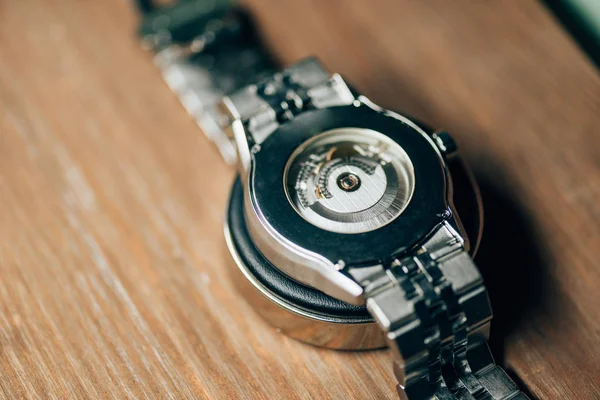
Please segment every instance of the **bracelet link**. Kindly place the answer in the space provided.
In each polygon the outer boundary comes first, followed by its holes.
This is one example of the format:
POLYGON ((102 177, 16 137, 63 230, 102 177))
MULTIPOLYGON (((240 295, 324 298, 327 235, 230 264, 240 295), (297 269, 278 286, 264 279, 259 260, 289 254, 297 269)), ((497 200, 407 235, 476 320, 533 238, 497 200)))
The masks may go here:
POLYGON ((301 113, 311 109, 352 104, 355 98, 352 92, 340 76, 336 74, 332 75, 314 58, 307 58, 268 78, 233 92, 221 100, 229 116, 242 122, 252 144, 260 145, 278 126, 291 120, 301 113))
POLYGON ((350 269, 348 273, 364 287, 368 309, 385 333, 391 347, 396 354, 394 372, 398 381, 398 392, 401 398, 412 400, 429 399, 470 400, 475 399, 498 400, 527 399, 505 372, 495 364, 486 342, 492 313, 486 291, 477 268, 464 249, 460 235, 447 223, 441 225, 419 250, 413 255, 396 260, 387 269, 382 266, 350 269))
POLYGON ((233 165, 236 161, 236 147, 229 126, 232 120, 224 108, 219 105, 220 100, 227 94, 258 81, 274 73, 276 64, 268 57, 255 33, 249 18, 242 11, 230 9, 230 1, 220 0, 211 5, 211 2, 189 0, 152 10, 144 17, 139 32, 143 42, 156 52, 154 60, 162 72, 163 78, 208 138, 216 144, 226 162, 233 165))

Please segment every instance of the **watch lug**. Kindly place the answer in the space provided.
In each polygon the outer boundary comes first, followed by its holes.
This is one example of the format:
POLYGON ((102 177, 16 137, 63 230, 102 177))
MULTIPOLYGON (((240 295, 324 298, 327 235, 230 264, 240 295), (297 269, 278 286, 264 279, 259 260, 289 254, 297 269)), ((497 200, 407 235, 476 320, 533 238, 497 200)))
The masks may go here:
MULTIPOLYGON (((459 235, 463 241, 464 247, 465 250, 470 253, 471 251, 471 242, 466 230, 462 222, 459 214, 455 205, 454 193, 454 186, 450 172, 448 168, 448 164, 449 163, 445 162, 445 167, 447 179, 447 202, 449 206, 452 215, 448 218, 448 222, 452 227, 459 235)), ((437 140, 434 135, 434 140, 437 144, 437 140)), ((455 151, 454 156, 458 158, 455 151)))
POLYGON ((245 129, 241 120, 237 120, 232 123, 230 128, 232 132, 237 152, 237 162, 236 166, 239 174, 243 178, 247 177, 250 167, 252 149, 248 140, 245 129))
POLYGON ((314 286, 316 287, 325 293, 335 298, 350 304, 359 306, 365 304, 364 292, 363 288, 353 279, 338 271, 321 270, 320 275, 324 278, 325 282, 314 286), (323 286, 323 290, 319 288, 323 286))
POLYGON ((432 254, 432 258, 436 259, 444 256, 449 253, 462 249, 464 245, 464 240, 461 236, 452 226, 447 220, 437 227, 425 242, 422 247, 432 254))
POLYGON ((448 221, 452 228, 457 231, 463 242, 463 246, 466 252, 470 252, 471 248, 471 244, 468 236, 460 218, 459 214, 458 214, 454 205, 453 198, 450 201, 450 206, 452 213, 452 217, 448 221))
POLYGON ((236 164, 238 172, 244 179, 247 175, 249 170, 251 149, 246 130, 240 116, 238 109, 230 97, 224 97, 217 105, 217 109, 222 119, 221 125, 225 134, 236 149, 236 164))

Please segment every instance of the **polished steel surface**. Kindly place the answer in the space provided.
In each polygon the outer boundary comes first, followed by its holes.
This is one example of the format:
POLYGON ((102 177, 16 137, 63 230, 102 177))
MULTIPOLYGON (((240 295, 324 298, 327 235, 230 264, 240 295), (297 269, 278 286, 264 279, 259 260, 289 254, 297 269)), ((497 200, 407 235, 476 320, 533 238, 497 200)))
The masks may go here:
POLYGON ((225 222, 224 229, 225 239, 232 258, 230 275, 240 293, 245 299, 264 320, 285 334, 296 339, 316 346, 334 349, 353 350, 365 350, 381 348, 387 346, 387 342, 381 330, 371 318, 355 318, 343 316, 325 315, 308 310, 281 298, 260 283, 243 262, 232 240, 228 224, 225 222))

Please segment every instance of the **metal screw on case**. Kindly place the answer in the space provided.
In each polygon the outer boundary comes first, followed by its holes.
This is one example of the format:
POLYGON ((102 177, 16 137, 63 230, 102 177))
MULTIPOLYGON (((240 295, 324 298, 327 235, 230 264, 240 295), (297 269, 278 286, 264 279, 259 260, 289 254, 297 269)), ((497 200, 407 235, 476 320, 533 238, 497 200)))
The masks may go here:
MULTIPOLYGON (((141 9, 147 12, 139 31, 144 41, 157 51, 155 60, 168 84, 207 135, 214 141, 228 162, 236 161, 244 187, 243 207, 249 236, 263 257, 284 274, 340 300, 356 304, 364 303, 380 329, 379 344, 383 333, 395 356, 394 372, 397 378, 399 395, 414 400, 430 398, 468 400, 476 399, 510 400, 527 398, 494 361, 486 344, 492 315, 486 290, 476 266, 466 251, 465 242, 457 230, 450 199, 441 199, 428 213, 416 212, 419 202, 411 200, 415 177, 413 168, 423 176, 424 158, 434 165, 427 185, 416 186, 423 200, 422 189, 436 185, 434 193, 446 193, 445 160, 456 155, 456 144, 447 132, 437 132, 429 136, 418 124, 403 116, 381 108, 353 91, 339 75, 328 73, 315 59, 304 60, 280 72, 274 72, 274 65, 256 38, 247 18, 230 8, 229 1, 180 1, 166 7, 154 8, 151 1, 140 0, 141 9), (274 146, 285 137, 289 146, 291 137, 277 134, 290 126, 306 127, 317 115, 330 117, 327 129, 311 133, 312 138, 298 140, 299 164, 282 162, 273 177, 292 176, 289 186, 280 178, 281 188, 273 187, 275 180, 258 182, 257 170, 263 171, 274 146), (371 263, 356 262, 357 249, 367 254, 369 243, 358 243, 356 238, 372 237, 392 228, 406 214, 412 215, 410 221, 437 221, 434 227, 416 226, 408 243, 392 243, 395 249, 371 263), (334 240, 323 243, 320 252, 308 245, 312 236, 294 238, 289 231, 280 230, 259 192, 264 185, 286 197, 286 190, 295 192, 277 206, 290 210, 289 218, 310 231, 334 240), (412 137, 405 148, 362 120, 359 127, 344 126, 346 119, 335 121, 344 106, 401 129, 412 137), (321 207, 320 214, 341 226, 323 230, 311 213, 313 207, 321 207), (359 214, 378 222, 369 226, 347 231, 339 227, 356 222, 359 214), (307 147, 321 134, 337 130, 341 133, 326 138, 322 150, 307 147), (324 254, 334 246, 344 246, 345 253, 328 258, 324 254), (401 191, 413 186, 400 205, 390 200, 401 191), (338 158, 333 157, 339 146, 345 148, 338 158), (388 150, 395 146, 400 149, 394 153, 388 150), (346 243, 357 243, 350 249, 346 243), (337 144, 342 139, 349 143, 337 144)), ((251 283, 258 303, 274 305, 286 311, 270 322, 285 327, 285 332, 301 340, 310 340, 288 321, 299 316, 320 331, 339 326, 339 320, 306 311, 271 293, 245 267, 227 227, 226 234, 228 246, 240 272, 241 282, 251 283)), ((349 329, 359 324, 364 334, 373 334, 370 320, 344 325, 349 329)), ((344 349, 354 345, 350 341, 332 346, 344 349)))

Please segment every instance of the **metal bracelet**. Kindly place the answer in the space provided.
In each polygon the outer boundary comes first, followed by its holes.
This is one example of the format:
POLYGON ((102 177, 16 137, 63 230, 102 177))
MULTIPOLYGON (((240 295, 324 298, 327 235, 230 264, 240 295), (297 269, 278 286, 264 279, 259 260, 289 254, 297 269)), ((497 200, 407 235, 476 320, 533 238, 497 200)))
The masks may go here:
POLYGON ((239 10, 234 9, 228 10, 229 1, 220 1, 208 7, 206 2, 176 2, 173 6, 152 11, 143 21, 140 33, 146 46, 156 51, 155 62, 162 72, 164 80, 177 95, 185 108, 195 119, 207 137, 216 144, 226 162, 232 165, 236 160, 236 146, 232 133, 228 128, 234 120, 242 120, 252 135, 255 144, 259 144, 281 123, 292 118, 295 114, 310 108, 319 108, 351 103, 355 97, 338 74, 331 75, 315 59, 308 59, 298 63, 281 72, 276 73, 276 65, 264 50, 248 16, 239 10), (203 7, 192 7, 197 3, 203 7))
MULTIPOLYGON (((315 59, 307 59, 275 74, 276 65, 266 53, 246 15, 231 9, 228 0, 220 0, 213 4, 202 1, 175 2, 172 6, 154 10, 148 0, 140 0, 147 12, 140 31, 144 44, 156 52, 155 62, 161 69, 164 79, 207 136, 216 144, 226 162, 232 164, 237 160, 236 146, 230 127, 234 121, 241 121, 251 145, 258 146, 281 124, 312 108, 321 108, 352 103, 356 97, 338 74, 330 75, 315 59)), ((475 399, 506 400, 527 398, 495 363, 486 343, 489 333, 489 322, 492 315, 487 294, 476 266, 465 251, 462 239, 450 225, 444 224, 425 244, 416 255, 397 260, 387 268, 381 265, 352 269, 347 272, 365 288, 368 308, 385 333, 397 359, 394 367, 400 397, 415 400, 435 398, 466 400, 475 399)))
POLYGON ((298 114, 308 110, 350 104, 355 100, 353 93, 338 74, 330 74, 315 58, 307 58, 268 78, 234 92, 224 98, 218 108, 227 119, 226 123, 231 124, 234 120, 241 121, 252 145, 259 145, 281 124, 288 122, 298 114))
POLYGON ((498 400, 527 399, 503 370, 495 364, 486 342, 489 335, 489 325, 492 315, 487 294, 480 275, 474 263, 464 249, 462 240, 458 233, 446 222, 436 232, 414 255, 396 260, 387 269, 382 265, 352 269, 348 272, 364 287, 367 307, 384 332, 396 356, 394 368, 400 397, 412 400, 431 399, 456 399, 460 400, 481 399, 498 400))
POLYGON ((195 119, 205 135, 215 143, 228 164, 235 164, 236 157, 235 142, 224 131, 223 127, 226 121, 222 121, 223 116, 217 110, 217 103, 226 95, 272 75, 276 69, 275 64, 265 51, 258 38, 247 15, 239 10, 229 9, 227 1, 219 1, 213 4, 205 1, 179 1, 168 7, 164 7, 154 10, 145 16, 140 31, 144 45, 156 52, 154 59, 156 65, 161 69, 164 80, 176 94, 187 111, 195 119))

